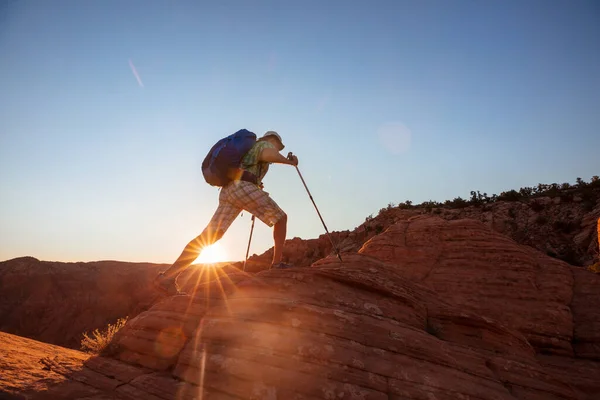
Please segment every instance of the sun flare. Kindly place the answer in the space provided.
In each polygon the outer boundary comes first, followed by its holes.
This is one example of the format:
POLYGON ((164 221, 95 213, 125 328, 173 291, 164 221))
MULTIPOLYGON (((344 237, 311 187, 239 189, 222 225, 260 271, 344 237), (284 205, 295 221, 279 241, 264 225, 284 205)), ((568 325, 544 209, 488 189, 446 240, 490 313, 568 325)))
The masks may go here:
POLYGON ((203 249, 199 256, 195 261, 195 263, 208 264, 214 263, 223 262, 227 261, 227 254, 225 250, 219 243, 216 243, 203 249))

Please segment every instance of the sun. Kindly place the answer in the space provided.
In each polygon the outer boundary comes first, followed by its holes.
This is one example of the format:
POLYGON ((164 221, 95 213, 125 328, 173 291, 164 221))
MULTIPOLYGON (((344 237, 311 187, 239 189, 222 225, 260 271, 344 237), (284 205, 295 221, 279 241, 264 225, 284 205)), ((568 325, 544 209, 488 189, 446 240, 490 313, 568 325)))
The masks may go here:
POLYGON ((225 250, 218 242, 214 244, 209 246, 203 249, 199 256, 195 261, 195 263, 208 264, 214 263, 223 262, 227 261, 227 254, 225 250))

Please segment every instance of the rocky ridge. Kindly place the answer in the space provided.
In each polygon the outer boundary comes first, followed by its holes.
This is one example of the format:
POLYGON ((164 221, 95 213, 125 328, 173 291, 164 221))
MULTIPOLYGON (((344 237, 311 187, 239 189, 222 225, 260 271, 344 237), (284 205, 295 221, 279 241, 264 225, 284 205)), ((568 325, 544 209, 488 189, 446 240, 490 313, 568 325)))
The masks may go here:
MULTIPOLYGON (((587 266, 597 261, 599 256, 597 225, 600 215, 600 189, 592 192, 593 196, 585 202, 575 195, 565 196, 525 198, 515 201, 498 201, 491 203, 452 208, 445 206, 412 207, 402 204, 381 209, 376 217, 367 217, 366 221, 351 231, 332 232, 331 237, 341 250, 347 252, 358 251, 366 241, 379 234, 394 224, 418 215, 433 215, 448 220, 473 219, 481 222, 495 231, 507 236, 519 243, 532 247, 550 256, 577 266, 587 266)), ((332 248, 329 238, 324 234, 317 239, 303 240, 297 237, 287 241, 284 250, 284 260, 302 266, 308 265, 332 253, 332 248)), ((272 248, 260 255, 255 255, 249 259, 261 265, 268 262, 272 256, 272 248)))
MULTIPOLYGON (((75 382, 100 391, 85 398, 152 399, 395 399, 596 399, 600 394, 600 308, 600 276, 555 259, 524 246, 474 220, 447 220, 433 216, 419 216, 395 223, 363 245, 357 253, 343 253, 343 264, 331 256, 320 260, 308 268, 247 274, 235 270, 207 272, 186 284, 191 295, 168 297, 129 321, 114 340, 104 356, 88 359, 77 372, 64 370, 65 376, 80 376, 79 380, 70 378, 38 395, 60 399, 72 392, 70 385, 75 382)), ((58 360, 49 368, 60 372, 62 363, 58 360)))

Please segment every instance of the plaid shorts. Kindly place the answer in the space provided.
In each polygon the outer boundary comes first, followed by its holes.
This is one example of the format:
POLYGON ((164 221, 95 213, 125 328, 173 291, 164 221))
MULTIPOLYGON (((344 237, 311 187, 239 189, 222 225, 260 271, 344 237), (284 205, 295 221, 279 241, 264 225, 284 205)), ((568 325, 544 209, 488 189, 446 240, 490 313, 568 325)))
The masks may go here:
POLYGON ((221 189, 219 199, 219 205, 207 227, 208 230, 214 232, 220 231, 224 233, 229 227, 242 210, 246 210, 255 216, 267 225, 271 227, 286 215, 285 213, 269 195, 269 194, 250 182, 242 181, 234 181, 221 189))

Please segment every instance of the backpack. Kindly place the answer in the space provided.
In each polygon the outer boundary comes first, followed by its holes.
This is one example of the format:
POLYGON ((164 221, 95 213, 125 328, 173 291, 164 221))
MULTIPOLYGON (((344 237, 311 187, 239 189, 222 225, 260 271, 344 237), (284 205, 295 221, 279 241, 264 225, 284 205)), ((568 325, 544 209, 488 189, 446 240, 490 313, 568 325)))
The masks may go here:
MULTIPOLYGON (((213 186, 223 187, 235 179, 235 175, 241 173, 239 171, 242 158, 252 147, 256 142, 256 134, 245 129, 241 129, 233 134, 226 137, 220 140, 212 147, 202 163, 202 169, 203 175, 207 183, 213 186)), ((257 179, 251 173, 244 171, 244 176, 240 179, 245 180, 257 179), (252 177, 247 176, 252 175, 252 177)))

